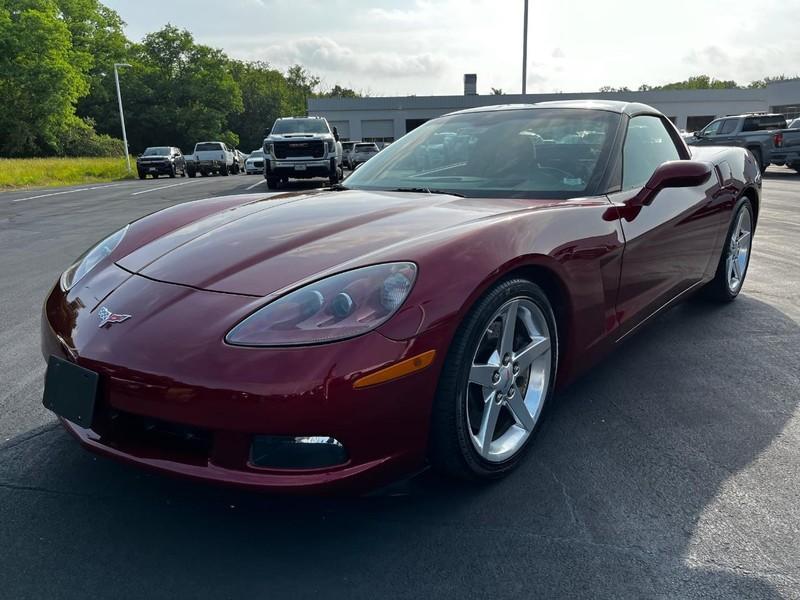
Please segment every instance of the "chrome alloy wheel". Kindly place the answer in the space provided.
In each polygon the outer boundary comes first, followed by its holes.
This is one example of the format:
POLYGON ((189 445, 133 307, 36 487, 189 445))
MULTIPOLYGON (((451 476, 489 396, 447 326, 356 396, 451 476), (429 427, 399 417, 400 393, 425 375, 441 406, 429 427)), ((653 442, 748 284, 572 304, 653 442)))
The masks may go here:
POLYGON ((729 244, 728 255, 726 261, 726 270, 728 286, 731 292, 737 292, 743 283, 747 268, 751 245, 752 220, 750 211, 745 208, 741 210, 736 224, 731 233, 729 244))
POLYGON ((501 462, 510 458, 521 449, 534 429, 540 415, 548 388, 552 363, 551 333, 543 312, 535 303, 526 298, 514 298, 501 306, 491 318, 478 343, 469 373, 469 379, 465 394, 466 410, 472 444, 480 456, 489 462, 501 462))

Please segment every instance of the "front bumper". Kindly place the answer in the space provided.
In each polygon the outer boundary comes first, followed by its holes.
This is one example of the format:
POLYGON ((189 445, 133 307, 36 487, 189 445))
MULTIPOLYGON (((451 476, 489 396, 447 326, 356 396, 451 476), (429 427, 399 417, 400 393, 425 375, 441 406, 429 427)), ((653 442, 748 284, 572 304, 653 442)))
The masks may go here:
POLYGON ((137 171, 142 174, 150 174, 154 173, 159 174, 168 174, 172 172, 173 166, 171 162, 160 162, 158 163, 137 163, 137 171))
POLYGON ((336 162, 335 158, 308 160, 295 159, 277 160, 272 158, 265 161, 265 166, 264 173, 265 177, 275 176, 276 177, 284 177, 296 179, 302 179, 318 177, 328 177, 336 173, 336 162))
POLYGON ((353 382, 363 375, 438 346, 443 342, 436 330, 405 341, 391 340, 377 331, 349 340, 302 348, 242 348, 224 344, 224 331, 253 306, 253 298, 195 290, 148 280, 112 266, 85 285, 64 294, 57 285, 45 304, 42 327, 42 354, 59 356, 101 374, 96 416, 90 429, 64 421, 65 427, 86 449, 144 467, 203 481, 279 491, 365 490, 390 482, 424 464, 431 406, 440 367, 438 360, 426 369, 383 385, 354 389, 353 382), (347 453, 347 461, 329 468, 281 469, 255 467, 250 454, 255 436, 330 436, 341 442, 347 453), (97 313, 101 301, 112 310, 134 315, 123 323, 99 328, 97 313), (145 297, 155 311, 139 315, 145 297), (162 429, 172 435, 151 435, 162 429))

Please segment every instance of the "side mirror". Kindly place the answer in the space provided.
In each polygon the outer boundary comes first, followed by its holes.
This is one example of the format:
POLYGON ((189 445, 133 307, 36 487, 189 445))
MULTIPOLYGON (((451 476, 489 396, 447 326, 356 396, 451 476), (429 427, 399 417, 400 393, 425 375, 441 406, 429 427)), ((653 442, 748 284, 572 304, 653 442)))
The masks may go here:
POLYGON ((709 163, 691 160, 676 160, 662 163, 655 171, 649 180, 642 189, 637 202, 642 205, 650 205, 658 192, 666 188, 694 187, 704 184, 712 176, 713 166, 709 163))
POLYGON ((702 132, 700 131, 694 131, 692 135, 696 138, 701 138, 702 136, 702 132))

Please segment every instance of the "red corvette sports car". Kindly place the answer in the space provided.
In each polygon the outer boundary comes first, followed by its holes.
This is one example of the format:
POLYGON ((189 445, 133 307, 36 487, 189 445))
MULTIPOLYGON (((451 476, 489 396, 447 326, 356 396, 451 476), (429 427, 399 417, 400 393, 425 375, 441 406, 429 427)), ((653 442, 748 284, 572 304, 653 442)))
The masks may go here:
POLYGON ((654 315, 697 290, 721 301, 732 301, 742 289, 759 210, 761 177, 752 155, 739 148, 688 148, 667 118, 646 105, 600 101, 580 101, 471 109, 431 120, 387 148, 334 188, 269 196, 256 194, 220 197, 177 205, 133 222, 94 246, 62 274, 46 301, 43 313, 43 354, 49 360, 43 402, 88 449, 157 470, 204 480, 271 490, 306 490, 377 486, 429 464, 447 474, 474 480, 504 476, 523 458, 555 390, 621 342, 654 315))

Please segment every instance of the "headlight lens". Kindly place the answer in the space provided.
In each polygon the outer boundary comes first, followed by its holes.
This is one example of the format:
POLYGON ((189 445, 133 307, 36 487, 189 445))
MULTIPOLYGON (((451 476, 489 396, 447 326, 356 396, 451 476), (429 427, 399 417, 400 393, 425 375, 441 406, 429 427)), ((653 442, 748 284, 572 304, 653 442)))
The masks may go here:
POLYGON ((228 333, 225 339, 229 344, 245 346, 285 346, 321 343, 357 336, 377 328, 395 314, 410 293, 416 277, 416 265, 410 261, 369 266, 337 274, 300 288, 268 304, 243 320, 228 333))
POLYGON ((112 234, 88 250, 75 261, 62 275, 60 280, 60 284, 63 290, 67 291, 101 261, 110 255, 122 240, 129 227, 127 224, 125 227, 112 234))

